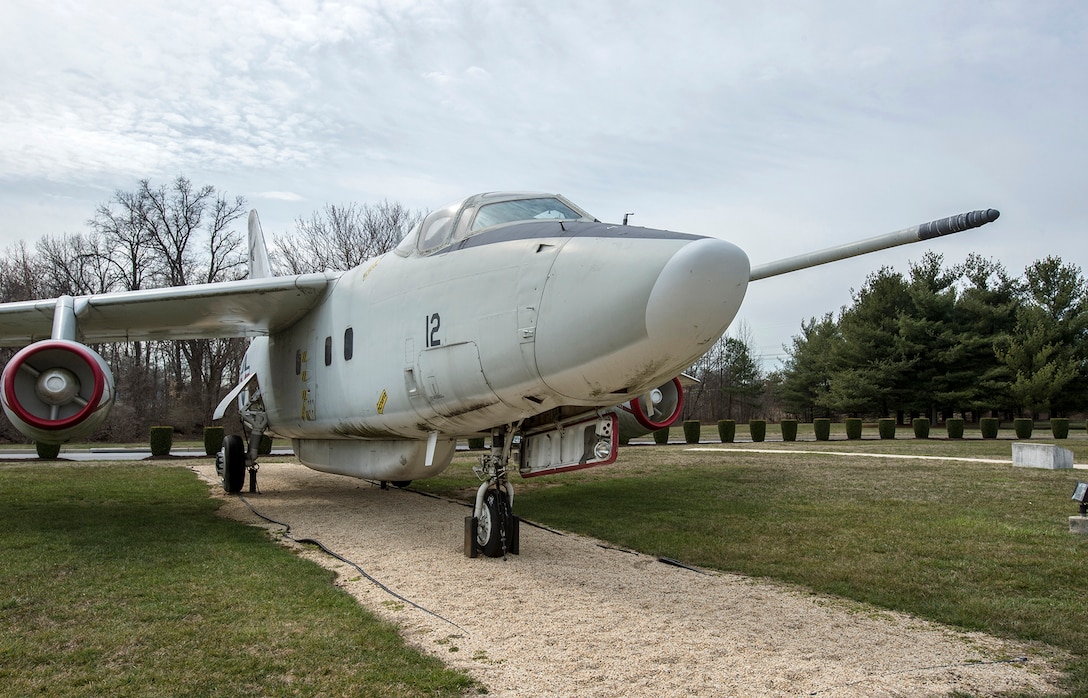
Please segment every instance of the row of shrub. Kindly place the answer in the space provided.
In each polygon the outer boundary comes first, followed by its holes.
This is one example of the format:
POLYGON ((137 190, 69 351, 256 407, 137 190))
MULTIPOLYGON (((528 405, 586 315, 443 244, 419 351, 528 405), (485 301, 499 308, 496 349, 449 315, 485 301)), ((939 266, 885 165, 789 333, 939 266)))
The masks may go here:
MULTIPOLYGON (((153 456, 166 456, 171 452, 174 430, 173 426, 153 426, 150 430, 150 448, 153 456)), ((204 446, 207 456, 215 455, 222 447, 226 432, 223 426, 206 426, 204 430, 204 446)), ((696 420, 686 420, 682 424, 686 443, 700 443, 702 423, 696 420)), ((1029 418, 1015 418, 1013 426, 1017 439, 1031 439, 1035 421, 1029 418)), ((721 443, 735 442, 736 420, 718 420, 717 427, 721 443)), ((830 441, 831 419, 817 418, 812 421, 816 441, 830 441)), ((980 423, 981 436, 986 439, 998 438, 999 420, 995 418, 981 418, 980 423)), ((762 442, 766 439, 767 420, 751 420, 748 425, 752 442, 762 442)), ((1069 430, 1069 420, 1064 418, 1051 418, 1050 427, 1054 439, 1067 439, 1069 430)), ((780 423, 782 441, 797 441, 798 420, 783 419, 780 423)), ((893 418, 878 419, 878 432, 881 439, 896 439, 896 423, 893 418)), ((964 419, 952 418, 945 421, 948 438, 955 439, 964 438, 964 419)), ((930 419, 917 417, 911 421, 915 438, 924 439, 930 435, 930 419)), ((845 423, 847 438, 853 440, 862 439, 862 419, 846 418, 845 423)), ((40 443, 36 444, 38 456, 44 459, 54 459, 59 455, 60 445, 40 443)), ((668 444, 670 427, 653 432, 653 436, 657 444, 668 444)), ((265 455, 271 452, 272 438, 265 434, 259 447, 259 454, 265 455)), ((469 439, 469 448, 484 449, 484 438, 469 439)))
MULTIPOLYGON (((736 421, 727 419, 716 422, 721 443, 730 443, 734 441, 736 432, 736 421)), ((1018 439, 1031 439, 1034 428, 1034 420, 1027 418, 1013 419, 1013 428, 1018 439)), ((830 441, 831 419, 817 417, 812 423, 816 441, 830 441)), ((701 435, 701 422, 694 420, 685 420, 682 424, 686 443, 699 443, 701 435)), ((998 418, 982 418, 979 425, 982 437, 987 440, 997 438, 1000 427, 998 418)), ((1051 418, 1050 427, 1053 439, 1068 439, 1069 423, 1068 418, 1051 418)), ((877 421, 878 434, 881 439, 896 439, 896 419, 886 418, 877 421)), ((767 420, 751 420, 748 424, 752 442, 762 442, 766 439, 767 420)), ((945 423, 948 439, 962 439, 964 434, 964 420, 960 418, 949 418, 945 423)), ((920 417, 912 420, 912 427, 915 438, 926 439, 930 437, 931 425, 929 418, 920 417)), ((863 421, 859 418, 846 418, 845 425, 847 438, 853 440, 862 439, 863 421)), ((794 419, 783 419, 780 423, 783 441, 796 441, 798 426, 798 421, 794 419)), ((654 432, 655 443, 662 444, 668 443, 670 428, 665 428, 654 432)))
MULTIPOLYGON (((168 456, 172 448, 174 430, 173 426, 151 426, 150 431, 150 448, 153 456, 168 456)), ((204 446, 206 455, 210 456, 215 455, 221 449, 225 436, 225 428, 221 426, 205 426, 204 431, 204 446)), ((37 455, 43 459, 54 459, 58 457, 61 445, 36 442, 37 455)), ((262 454, 270 453, 272 440, 270 436, 265 435, 260 445, 262 454)))
MULTIPOLYGON (((165 456, 169 454, 172 448, 172 442, 174 431, 173 426, 152 426, 150 430, 150 448, 153 456, 165 456)), ((221 426, 205 426, 204 431, 204 447, 206 455, 211 456, 221 451, 225 435, 225 428, 221 426)), ((266 455, 271 452, 272 444, 272 436, 264 434, 259 445, 259 455, 266 455)))

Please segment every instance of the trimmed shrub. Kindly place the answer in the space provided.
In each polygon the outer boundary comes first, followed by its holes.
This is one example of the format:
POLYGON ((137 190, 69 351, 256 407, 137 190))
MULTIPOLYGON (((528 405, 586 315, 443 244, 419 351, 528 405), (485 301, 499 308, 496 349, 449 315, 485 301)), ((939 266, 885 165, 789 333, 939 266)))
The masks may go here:
POLYGON ((684 434, 685 442, 689 444, 698 444, 700 440, 701 423, 697 420, 684 420, 682 426, 684 434))
POLYGON ((963 438, 964 430, 964 418, 950 418, 946 420, 946 430, 949 439, 959 439, 963 438))
POLYGON ((152 456, 164 456, 169 454, 172 446, 172 439, 174 430, 172 426, 152 426, 150 429, 150 445, 152 456))
POLYGON ((998 418, 989 417, 980 419, 980 428, 983 439, 993 439, 997 438, 999 430, 999 422, 998 418))
POLYGON ((258 455, 267 455, 271 453, 273 443, 273 439, 270 434, 264 433, 261 437, 258 447, 258 455))
POLYGON ((1069 418, 1051 418, 1050 423, 1053 438, 1058 439, 1064 439, 1068 438, 1069 426, 1069 418))
POLYGON ((783 419, 781 422, 781 429, 783 441, 790 442, 796 441, 798 427, 798 423, 796 419, 783 419))
POLYGON ((931 424, 929 418, 923 417, 919 417, 912 420, 912 425, 916 439, 928 439, 929 437, 931 424))
POLYGON ((60 444, 47 443, 39 442, 35 442, 35 445, 38 458, 48 460, 53 460, 58 457, 61 446, 60 444))
POLYGON ((882 418, 878 420, 878 432, 881 439, 895 439, 896 429, 896 420, 893 418, 882 418))
POLYGON ((846 434, 848 439, 853 440, 861 439, 862 435, 862 420, 859 418, 847 418, 845 421, 846 434))
POLYGON ((736 425, 735 420, 729 419, 725 419, 721 420, 718 420, 717 425, 719 436, 722 443, 730 443, 734 442, 736 425))
POLYGON ((481 450, 485 448, 485 437, 473 437, 468 439, 468 448, 471 450, 481 450))
POLYGON ((653 432, 654 442, 659 445, 665 445, 668 443, 670 434, 670 427, 664 427, 653 432))
POLYGON ((1018 439, 1031 439, 1033 428, 1033 420, 1030 418, 1016 418, 1014 421, 1014 430, 1018 439))
POLYGON ((762 419, 756 419, 754 420, 750 420, 749 425, 750 434, 753 442, 762 442, 765 440, 767 421, 762 419))
POLYGON ((816 441, 828 441, 830 438, 830 432, 831 420, 828 418, 817 418, 813 420, 813 424, 816 441))
POLYGON ((207 456, 213 456, 221 450, 225 435, 225 428, 222 426, 205 426, 203 435, 205 452, 207 456))

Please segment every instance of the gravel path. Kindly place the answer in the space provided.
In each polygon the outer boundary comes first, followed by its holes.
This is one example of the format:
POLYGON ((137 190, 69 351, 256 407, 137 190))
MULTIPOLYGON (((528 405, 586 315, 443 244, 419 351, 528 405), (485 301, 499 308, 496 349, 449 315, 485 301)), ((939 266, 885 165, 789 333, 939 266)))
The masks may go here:
MULTIPOLYGON (((447 620, 441 620, 397 600, 346 565, 311 550, 301 553, 339 572, 339 584, 377 614, 398 624, 409 642, 480 679, 494 696, 903 696, 946 695, 954 691, 983 695, 1016 692, 1053 693, 1057 676, 1050 663, 1060 655, 1044 647, 1018 645, 976 633, 963 633, 897 613, 730 574, 702 573, 666 565, 651 557, 602 547, 594 540, 521 526, 521 555, 503 559, 466 559, 462 553, 464 506, 395 489, 384 491, 369 483, 315 472, 294 463, 262 463, 259 479, 261 494, 246 497, 263 514, 291 524, 293 536, 314 538, 357 564, 390 589, 447 620)), ((237 497, 227 497, 222 512, 246 522, 261 523, 237 497)), ((211 464, 194 467, 208 481, 216 480, 211 464)), ((216 483, 211 491, 225 497, 216 483)))

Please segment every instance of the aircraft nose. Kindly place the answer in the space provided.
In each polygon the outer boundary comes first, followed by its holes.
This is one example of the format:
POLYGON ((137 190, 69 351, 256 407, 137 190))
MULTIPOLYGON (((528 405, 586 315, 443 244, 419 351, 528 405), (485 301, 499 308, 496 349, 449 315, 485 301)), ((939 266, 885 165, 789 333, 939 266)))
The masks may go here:
POLYGON ((535 342, 535 359, 541 378, 554 392, 575 403, 602 404, 653 387, 678 375, 709 349, 728 326, 739 309, 750 275, 748 259, 743 250, 720 240, 646 229, 634 229, 623 236, 573 238, 563 247, 550 273, 542 296, 535 342))
POLYGON ((645 313, 647 334, 654 349, 664 356, 690 355, 692 348, 702 347, 704 353, 726 329, 739 309, 747 288, 750 271, 747 255, 735 245, 713 238, 703 238, 691 242, 676 252, 661 270, 650 294, 645 313))

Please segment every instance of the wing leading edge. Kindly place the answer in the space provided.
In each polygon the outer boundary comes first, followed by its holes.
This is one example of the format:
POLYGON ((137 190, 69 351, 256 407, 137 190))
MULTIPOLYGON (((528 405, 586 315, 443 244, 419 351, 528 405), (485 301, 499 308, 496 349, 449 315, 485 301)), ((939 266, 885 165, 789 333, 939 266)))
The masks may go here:
MULTIPOLYGON (((109 342, 241 337, 265 335, 291 326, 320 301, 338 274, 315 273, 295 276, 261 278, 219 283, 113 293, 75 297, 74 302, 79 341, 90 344, 109 342)), ((20 346, 51 337, 54 313, 58 299, 0 304, 0 346, 20 346)))

